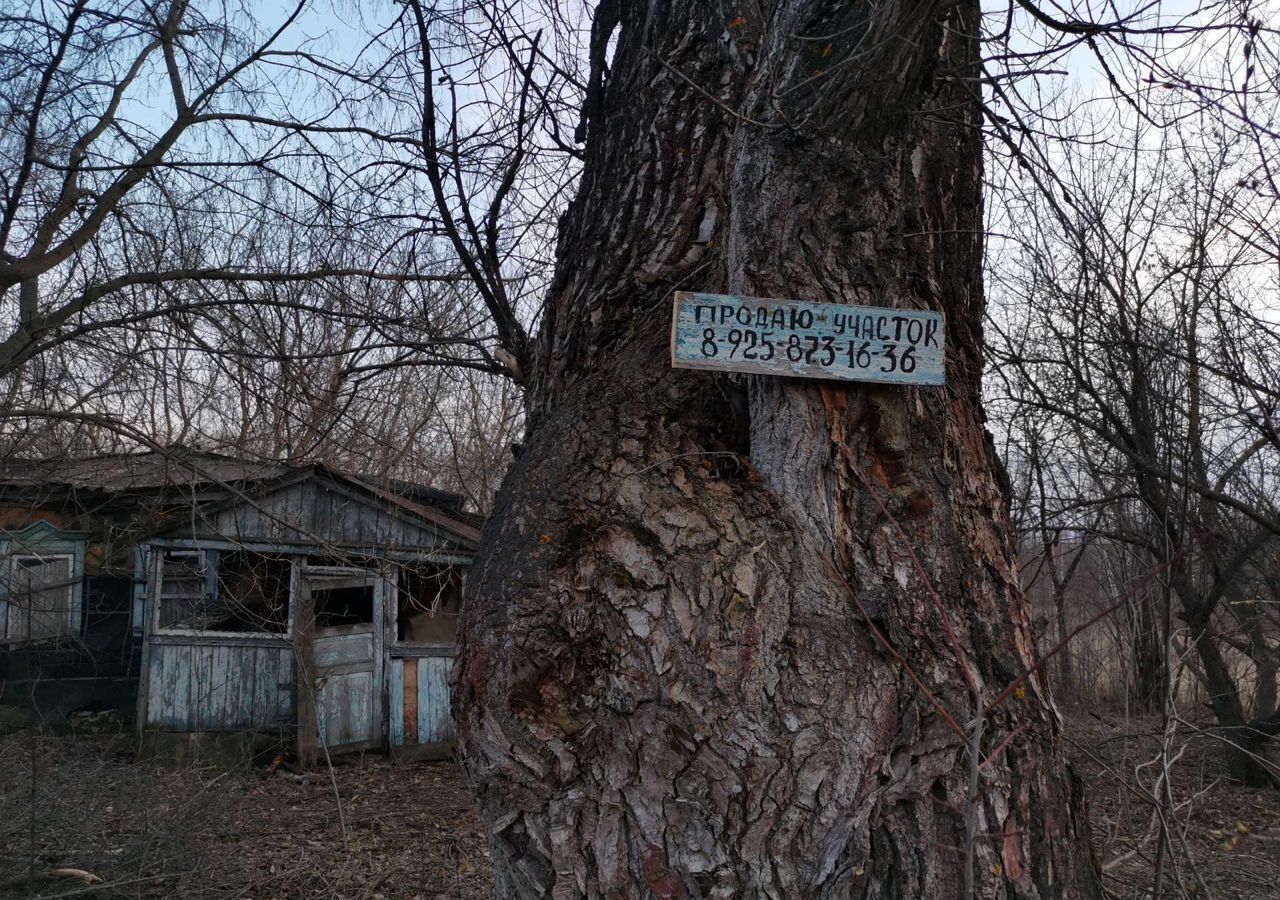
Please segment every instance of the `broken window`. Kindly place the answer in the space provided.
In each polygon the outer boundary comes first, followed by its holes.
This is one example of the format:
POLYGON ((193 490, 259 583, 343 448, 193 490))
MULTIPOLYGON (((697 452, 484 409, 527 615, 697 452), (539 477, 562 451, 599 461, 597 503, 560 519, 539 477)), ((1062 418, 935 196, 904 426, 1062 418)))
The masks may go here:
POLYGON ((216 629, 227 631, 256 631, 282 634, 287 632, 291 576, 291 564, 287 558, 245 551, 219 553, 216 579, 219 603, 225 618, 216 629))
POLYGON ((426 567, 413 569, 405 568, 401 570, 397 581, 398 591, 396 639, 403 642, 450 643, 455 640, 460 602, 461 575, 458 569, 426 567))
POLYGON ((239 633, 286 633, 288 624, 290 565, 288 559, 249 551, 223 551, 184 549, 165 549, 160 559, 159 628, 239 633))
POLYGON ((351 584, 321 584, 312 588, 312 595, 315 611, 315 623, 317 628, 330 628, 371 623, 374 619, 374 587, 365 575, 350 579, 351 584))
POLYGON ((198 550, 167 550, 162 550, 159 565, 159 627, 201 627, 196 624, 201 618, 203 611, 209 604, 207 585, 208 558, 205 552, 198 550))
POLYGON ((47 555, 23 554, 10 557, 4 636, 10 640, 20 641, 60 637, 71 634, 75 598, 74 557, 70 555, 47 555))

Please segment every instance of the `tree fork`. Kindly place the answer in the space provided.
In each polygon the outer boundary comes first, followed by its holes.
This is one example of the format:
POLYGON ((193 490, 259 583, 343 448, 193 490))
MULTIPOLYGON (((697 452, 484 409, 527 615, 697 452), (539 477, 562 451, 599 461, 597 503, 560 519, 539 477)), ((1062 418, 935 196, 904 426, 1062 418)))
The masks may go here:
POLYGON ((965 79, 977 72, 978 4, 812 0, 729 9, 712 3, 608 3, 618 25, 615 57, 590 113, 580 194, 562 221, 558 261, 530 382, 528 439, 501 492, 468 585, 454 695, 462 759, 488 825, 500 897, 960 897, 964 889, 966 818, 973 816, 975 897, 1100 897, 1078 786, 1060 756, 1052 707, 1039 677, 985 716, 975 791, 965 742, 911 681, 917 676, 960 723, 973 717, 966 664, 987 704, 1034 662, 1027 612, 1013 566, 1005 496, 981 413, 981 153, 977 99, 965 79), (678 289, 943 310, 948 320, 948 385, 941 389, 864 386, 671 370, 667 353, 671 293, 678 289), (941 601, 935 602, 910 558, 914 549, 941 601), (874 636, 878 631, 913 669, 910 675, 874 636), (944 610, 964 660, 945 633, 944 610))

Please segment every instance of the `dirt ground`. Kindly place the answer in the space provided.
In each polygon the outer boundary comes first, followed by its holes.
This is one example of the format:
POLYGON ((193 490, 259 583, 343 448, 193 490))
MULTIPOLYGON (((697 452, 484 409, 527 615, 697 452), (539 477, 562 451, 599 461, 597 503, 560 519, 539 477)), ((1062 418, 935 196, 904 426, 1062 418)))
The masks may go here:
POLYGON ((57 897, 89 892, 95 897, 286 898, 373 900, 381 898, 486 898, 492 896, 489 860, 479 825, 459 771, 450 763, 395 763, 375 754, 334 765, 333 771, 305 777, 255 766, 224 774, 134 764, 129 742, 117 737, 38 737, 25 732, 0 741, 0 897, 57 897), (111 886, 85 885, 70 877, 48 878, 31 891, 21 884, 32 847, 45 876, 55 867, 80 869, 103 879, 111 886), (29 778, 34 754, 36 779, 29 778))
MULTIPOLYGON (((388 898, 485 898, 491 896, 490 865, 482 833, 458 769, 448 763, 402 763, 372 755, 335 766, 332 773, 304 776, 253 766, 223 774, 134 764, 128 740, 118 736, 54 737, 24 731, 0 739, 0 897, 38 897, 345 898, 349 900, 388 898), (59 867, 93 874, 105 883, 86 884, 72 875, 52 875, 59 867), (38 882, 26 885, 27 861, 34 850, 38 882)), ((1171 746, 1182 752, 1171 768, 1175 811, 1163 893, 1164 897, 1280 898, 1280 791, 1250 791, 1226 783, 1211 739, 1182 730, 1171 746)), ((1068 710, 1069 745, 1087 789, 1098 860, 1105 865, 1109 895, 1118 898, 1149 897, 1159 841, 1143 791, 1151 788, 1161 722, 1068 710)))
MULTIPOLYGON (((1162 897, 1228 900, 1273 900, 1280 897, 1280 790, 1250 789, 1227 782, 1220 744, 1208 721, 1177 723, 1167 743, 1173 813, 1167 817, 1170 850, 1164 855, 1162 897)), ((1117 714, 1065 709, 1067 746, 1085 786, 1097 858, 1103 866, 1109 896, 1120 898, 1150 898, 1158 858, 1159 832, 1149 797, 1155 792, 1160 766, 1163 724, 1158 717, 1124 717, 1117 714)), ((1280 761, 1280 747, 1271 748, 1272 762, 1280 761)))

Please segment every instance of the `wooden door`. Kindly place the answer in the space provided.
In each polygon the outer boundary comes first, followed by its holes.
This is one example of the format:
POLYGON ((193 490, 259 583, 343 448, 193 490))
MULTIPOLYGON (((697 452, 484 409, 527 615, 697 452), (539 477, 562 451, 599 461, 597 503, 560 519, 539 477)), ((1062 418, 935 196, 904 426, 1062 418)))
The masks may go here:
POLYGON ((380 632, 382 594, 381 581, 374 572, 327 568, 304 570, 304 586, 313 611, 314 625, 311 642, 311 673, 314 680, 317 738, 321 751, 326 747, 330 754, 372 748, 380 745, 382 740, 381 690, 382 660, 380 632))

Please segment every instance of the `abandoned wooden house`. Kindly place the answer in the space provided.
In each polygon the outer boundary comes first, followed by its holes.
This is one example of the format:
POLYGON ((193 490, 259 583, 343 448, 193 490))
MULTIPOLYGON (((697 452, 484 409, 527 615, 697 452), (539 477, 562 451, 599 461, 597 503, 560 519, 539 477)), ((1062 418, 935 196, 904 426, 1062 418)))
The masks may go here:
POLYGON ((176 448, 167 451, 51 461, 8 461, 0 469, 0 700, 60 716, 79 709, 132 707, 144 750, 196 748, 223 741, 248 746, 247 739, 296 741, 300 754, 384 747, 446 753, 452 740, 447 680, 452 661, 461 579, 479 541, 478 518, 463 511, 461 498, 420 485, 375 481, 321 466, 258 462, 176 448))

